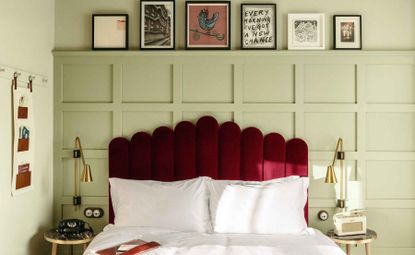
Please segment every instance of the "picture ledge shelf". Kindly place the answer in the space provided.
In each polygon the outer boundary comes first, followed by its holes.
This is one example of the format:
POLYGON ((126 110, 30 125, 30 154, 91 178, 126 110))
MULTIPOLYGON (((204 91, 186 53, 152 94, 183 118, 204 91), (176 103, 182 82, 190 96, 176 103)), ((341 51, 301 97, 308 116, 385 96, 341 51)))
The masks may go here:
POLYGON ((397 56, 401 55, 404 56, 408 56, 415 55, 415 50, 409 50, 405 51, 399 50, 177 50, 167 51, 163 50, 157 51, 127 50, 129 51, 102 51, 80 50, 54 50, 53 53, 54 57, 77 56, 85 57, 90 56, 118 56, 122 57, 133 56, 210 56, 214 55, 223 56, 268 56, 272 55, 277 56, 311 56, 315 55, 324 56, 363 56, 367 55, 372 56, 386 56, 390 55, 397 56))

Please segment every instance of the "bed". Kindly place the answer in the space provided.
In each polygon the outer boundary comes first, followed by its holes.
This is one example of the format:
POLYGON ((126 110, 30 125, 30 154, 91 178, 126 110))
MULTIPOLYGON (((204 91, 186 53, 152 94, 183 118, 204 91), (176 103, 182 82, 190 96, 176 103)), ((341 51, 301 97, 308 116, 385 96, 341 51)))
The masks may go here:
MULTIPOLYGON (((234 122, 226 122, 220 125, 214 117, 206 116, 199 119, 196 124, 186 121, 179 122, 175 128, 159 127, 150 135, 144 132, 138 132, 129 140, 122 138, 114 138, 109 145, 109 177, 113 180, 123 181, 136 180, 154 180, 149 183, 179 183, 188 181, 201 183, 198 179, 211 183, 223 180, 226 184, 224 194, 233 188, 237 191, 251 191, 252 186, 233 186, 227 182, 245 181, 245 183, 261 183, 258 185, 285 179, 298 183, 300 179, 308 179, 308 146, 303 140, 296 138, 286 141, 280 134, 271 133, 264 136, 258 128, 250 127, 243 130, 234 122)), ((217 217, 211 231, 198 231, 178 230, 173 227, 155 226, 142 226, 143 224, 114 224, 114 215, 113 204, 119 209, 120 200, 135 192, 128 191, 117 198, 115 193, 110 193, 110 203, 109 224, 102 233, 97 235, 84 254, 93 255, 98 250, 135 239, 159 242, 162 246, 145 254, 176 255, 209 254, 239 254, 314 255, 344 255, 343 251, 328 238, 316 229, 308 228, 295 232, 269 232, 232 231, 214 231, 221 220, 217 217)), ((306 194, 300 212, 305 225, 308 221, 308 206, 306 194)), ((271 189, 254 186, 255 192, 267 192, 271 189)), ((269 184, 275 192, 274 186, 286 187, 278 181, 278 184, 269 184)), ((145 206, 136 206, 133 211, 145 210, 145 206)), ((291 195, 278 191, 282 199, 291 195)), ((217 216, 223 205, 223 200, 218 206, 217 216)), ((278 221, 278 214, 270 219, 278 221)), ((140 196, 144 194, 141 189, 136 195, 140 196)), ((211 207, 214 203, 208 198, 211 207)), ((120 218, 122 214, 118 213, 116 217, 120 218)), ((118 186, 111 182, 113 188, 118 186)), ((250 223, 249 229, 255 223, 250 223)))

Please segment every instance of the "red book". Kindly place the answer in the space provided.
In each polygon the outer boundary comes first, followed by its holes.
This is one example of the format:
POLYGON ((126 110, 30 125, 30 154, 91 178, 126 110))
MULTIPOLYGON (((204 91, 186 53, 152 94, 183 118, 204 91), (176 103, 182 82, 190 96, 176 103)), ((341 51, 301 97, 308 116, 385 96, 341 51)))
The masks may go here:
POLYGON ((152 249, 154 249, 160 246, 160 244, 156 242, 148 242, 138 239, 137 240, 133 240, 116 246, 101 250, 97 251, 97 254, 102 255, 132 255, 141 254, 152 249))

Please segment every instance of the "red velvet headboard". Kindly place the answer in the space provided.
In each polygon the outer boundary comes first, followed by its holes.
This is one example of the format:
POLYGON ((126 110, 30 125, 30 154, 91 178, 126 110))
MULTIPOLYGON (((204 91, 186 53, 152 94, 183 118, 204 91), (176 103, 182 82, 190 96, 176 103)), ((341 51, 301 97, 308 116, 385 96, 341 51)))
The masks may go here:
MULTIPOLYGON (((114 138, 109 145, 109 177, 116 177, 130 179, 168 181, 182 180, 202 176, 209 176, 215 179, 240 180, 252 180, 259 181, 293 175, 308 176, 308 150, 307 145, 303 140, 296 138, 286 142, 280 134, 270 133, 264 137, 259 129, 252 127, 242 130, 235 122, 225 122, 220 126, 214 117, 206 116, 199 119, 196 125, 187 121, 180 122, 173 130, 167 127, 159 127, 150 135, 144 132, 137 132, 130 141, 124 138, 114 138)), ((109 208, 109 222, 113 223, 114 215, 110 201, 109 208)), ((308 203, 305 207, 305 217, 308 222, 308 203)))

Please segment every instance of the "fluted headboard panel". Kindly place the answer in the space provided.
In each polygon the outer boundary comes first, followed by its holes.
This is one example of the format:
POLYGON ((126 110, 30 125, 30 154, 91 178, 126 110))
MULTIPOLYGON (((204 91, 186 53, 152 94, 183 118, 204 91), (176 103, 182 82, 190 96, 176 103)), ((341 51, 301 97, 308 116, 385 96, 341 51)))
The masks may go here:
MULTIPOLYGON (((137 132, 130 141, 124 138, 114 138, 109 145, 109 176, 130 179, 167 181, 183 180, 200 176, 209 176, 215 179, 236 180, 249 180, 260 181, 292 175, 308 176, 308 151, 307 144, 302 140, 297 138, 286 141, 280 134, 272 133, 263 136, 260 130, 254 127, 247 128, 242 131, 235 122, 226 122, 219 125, 215 118, 208 115, 199 119, 196 125, 187 121, 180 122, 173 130, 167 127, 159 127, 150 135, 144 132, 137 132)), ((114 216, 110 202, 110 210, 109 221, 113 224, 114 216)), ((305 218, 308 219, 308 205, 305 209, 305 218)))

